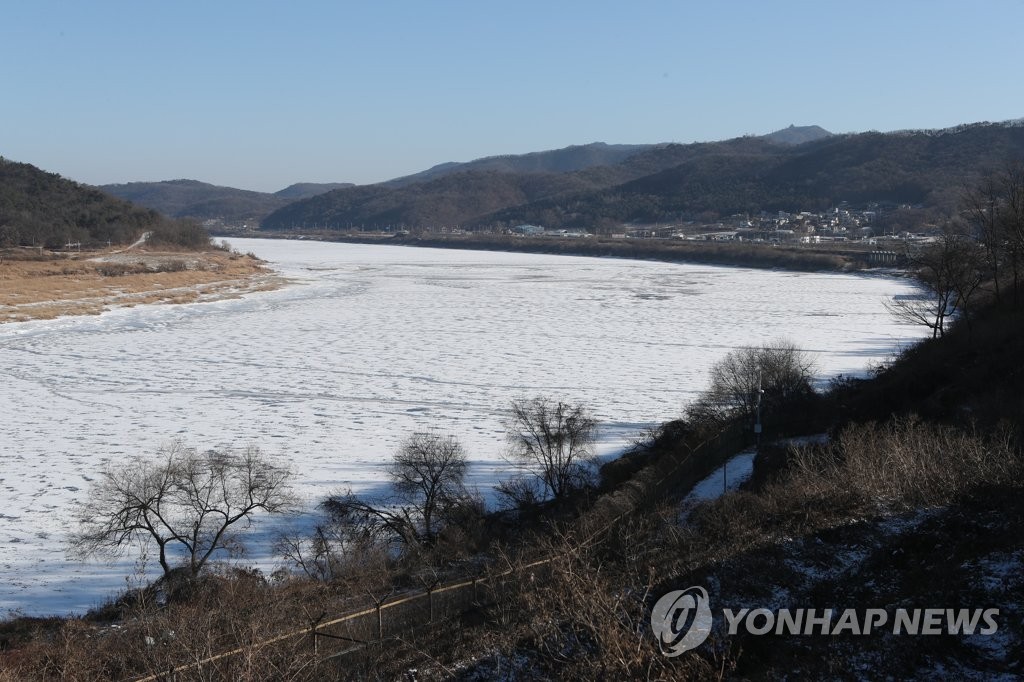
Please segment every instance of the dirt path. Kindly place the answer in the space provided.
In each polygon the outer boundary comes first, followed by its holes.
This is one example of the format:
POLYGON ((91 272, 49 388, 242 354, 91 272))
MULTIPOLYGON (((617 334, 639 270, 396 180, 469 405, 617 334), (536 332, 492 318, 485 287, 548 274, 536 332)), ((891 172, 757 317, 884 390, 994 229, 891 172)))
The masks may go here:
POLYGON ((144 232, 137 241, 128 246, 118 250, 113 251, 112 253, 119 253, 140 247, 147 241, 152 234, 152 232, 144 232))

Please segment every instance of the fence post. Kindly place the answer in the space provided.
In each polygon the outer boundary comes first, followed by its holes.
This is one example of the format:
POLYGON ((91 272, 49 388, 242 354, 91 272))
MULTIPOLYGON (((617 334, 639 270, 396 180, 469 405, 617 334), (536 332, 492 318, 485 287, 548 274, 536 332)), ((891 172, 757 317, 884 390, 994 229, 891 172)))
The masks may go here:
POLYGON ((383 633, 382 610, 382 602, 378 602, 376 606, 377 613, 378 629, 378 639, 383 640, 383 633))
POLYGON ((433 588, 427 589, 428 603, 428 612, 429 616, 428 623, 434 623, 434 613, 433 588))

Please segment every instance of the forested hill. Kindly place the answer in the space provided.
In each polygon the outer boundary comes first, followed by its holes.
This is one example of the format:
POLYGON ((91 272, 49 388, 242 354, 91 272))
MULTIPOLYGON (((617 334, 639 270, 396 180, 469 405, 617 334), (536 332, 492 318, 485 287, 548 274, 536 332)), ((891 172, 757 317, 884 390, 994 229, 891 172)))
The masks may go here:
POLYGON ((475 221, 479 224, 494 223, 492 216, 509 207, 521 207, 552 197, 586 195, 689 161, 712 155, 735 155, 766 154, 782 148, 763 139, 751 137, 716 143, 649 145, 616 164, 589 166, 580 170, 561 173, 535 171, 518 173, 493 170, 461 170, 411 184, 391 182, 346 188, 294 203, 276 211, 263 220, 262 228, 280 229, 321 227, 343 229, 353 226, 405 226, 409 227, 459 225, 475 221))
POLYGON ((69 242, 79 242, 84 245, 111 242, 116 244, 131 242, 147 231, 155 233, 168 241, 202 244, 208 242, 208 237, 200 229, 171 221, 152 210, 138 207, 97 190, 44 171, 25 163, 19 163, 0 158, 0 246, 35 246, 60 247, 69 242))
POLYGON ((1024 158, 1024 125, 1014 124, 972 124, 944 130, 830 135, 810 129, 791 130, 819 138, 800 144, 787 144, 792 135, 748 137, 714 143, 672 144, 645 147, 618 162, 561 173, 464 172, 399 186, 388 183, 343 189, 292 204, 268 216, 261 224, 267 229, 372 227, 388 225, 409 228, 455 225, 470 228, 534 223, 549 228, 611 229, 624 223, 668 222, 765 210, 818 210, 847 202, 858 204, 873 202, 952 206, 965 185, 977 179, 978 174, 1004 167, 1008 162, 1024 158), (530 191, 509 191, 526 184, 530 191))
POLYGON ((104 185, 99 188, 115 196, 158 211, 170 217, 187 217, 201 220, 218 219, 231 223, 250 221, 257 222, 271 212, 292 202, 339 188, 351 186, 347 183, 297 183, 275 193, 267 193, 220 186, 189 179, 104 185))
POLYGON ((517 174, 488 171, 467 171, 396 189, 381 185, 361 186, 339 190, 288 205, 267 217, 261 224, 265 227, 320 227, 344 229, 353 225, 377 226, 398 225, 459 225, 469 216, 487 215, 508 206, 523 205, 554 193, 584 190, 594 186, 584 177, 574 174, 545 174, 539 173, 517 174))
POLYGON ((549 197, 529 205, 510 207, 482 219, 493 224, 529 222, 557 227, 581 227, 620 224, 626 222, 653 223, 766 211, 824 210, 846 201, 858 206, 871 202, 952 208, 966 185, 976 181, 981 173, 1005 167, 1007 163, 1024 158, 1024 127, 985 125, 947 131, 888 134, 875 133, 835 136, 798 146, 745 154, 713 152, 653 174, 602 190, 557 197, 549 197))
POLYGON ((440 164, 422 172, 381 183, 392 187, 401 187, 439 178, 446 175, 469 172, 526 173, 563 173, 587 169, 592 167, 613 165, 656 145, 609 144, 597 142, 592 144, 570 146, 565 148, 517 155, 503 155, 486 157, 467 162, 452 162, 440 164))

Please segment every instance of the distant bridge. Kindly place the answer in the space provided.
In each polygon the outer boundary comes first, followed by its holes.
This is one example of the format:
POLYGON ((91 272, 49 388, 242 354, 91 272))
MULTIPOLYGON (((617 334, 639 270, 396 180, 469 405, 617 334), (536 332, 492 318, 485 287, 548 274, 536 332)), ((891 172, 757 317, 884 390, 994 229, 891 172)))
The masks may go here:
POLYGON ((873 251, 868 253, 868 261, 874 265, 903 265, 907 262, 905 254, 895 251, 873 251))

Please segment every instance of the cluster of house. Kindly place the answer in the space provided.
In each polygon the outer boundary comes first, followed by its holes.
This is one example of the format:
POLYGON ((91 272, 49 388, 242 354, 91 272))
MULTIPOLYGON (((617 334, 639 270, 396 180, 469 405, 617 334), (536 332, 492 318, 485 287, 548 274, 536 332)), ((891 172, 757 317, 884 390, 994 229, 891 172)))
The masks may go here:
POLYGON ((588 238, 594 235, 585 231, 577 230, 555 229, 545 229, 544 227, 530 224, 521 224, 511 228, 511 233, 524 236, 543 236, 563 238, 588 238))
MULTIPOLYGON (((759 215, 738 214, 713 222, 692 221, 654 226, 648 225, 626 225, 612 237, 639 239, 673 239, 715 241, 733 241, 814 244, 836 242, 867 242, 872 244, 881 239, 907 239, 915 236, 902 233, 898 235, 890 234, 879 226, 880 209, 874 204, 865 209, 852 209, 844 205, 821 212, 804 211, 793 213, 782 211, 771 213, 762 211, 759 215)), ((513 234, 528 236, 573 237, 591 237, 590 233, 578 230, 550 229, 531 224, 519 224, 509 230, 513 234)))
POLYGON ((850 241, 874 238, 875 230, 872 226, 878 216, 875 211, 858 211, 836 208, 825 212, 773 213, 764 212, 756 216, 743 214, 731 216, 715 223, 692 223, 652 229, 648 227, 627 231, 626 235, 632 237, 659 237, 692 240, 770 242, 790 242, 813 243, 850 241))
POLYGON ((875 244, 878 240, 911 239, 924 236, 905 233, 891 234, 879 225, 880 209, 873 205, 867 209, 859 210, 841 207, 821 212, 802 212, 792 213, 781 211, 774 213, 762 212, 758 215, 739 214, 711 223, 704 223, 695 221, 661 226, 628 226, 619 236, 627 238, 664 238, 688 240, 819 244, 837 242, 864 242, 875 244))

